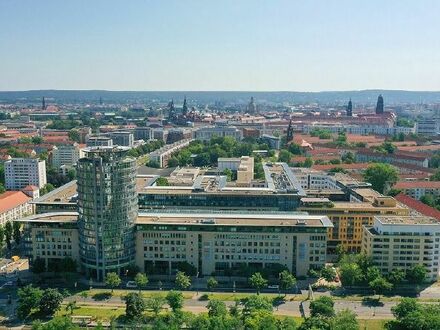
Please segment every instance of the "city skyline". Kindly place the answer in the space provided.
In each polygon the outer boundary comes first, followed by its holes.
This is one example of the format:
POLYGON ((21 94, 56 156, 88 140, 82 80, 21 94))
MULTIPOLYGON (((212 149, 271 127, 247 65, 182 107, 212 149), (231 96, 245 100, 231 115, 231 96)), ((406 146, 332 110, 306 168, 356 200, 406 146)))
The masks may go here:
POLYGON ((440 48, 436 32, 440 26, 436 17, 440 4, 434 1, 398 1, 358 3, 343 1, 328 3, 324 1, 302 2, 278 1, 267 3, 260 1, 247 1, 214 3, 197 1, 177 2, 132 1, 128 4, 117 1, 105 1, 61 3, 54 1, 29 2, 3 1, 0 5, 0 37, 3 41, 0 47, 2 53, 0 90, 65 89, 152 90, 189 90, 321 91, 377 89, 440 90, 440 67, 436 54, 440 48))

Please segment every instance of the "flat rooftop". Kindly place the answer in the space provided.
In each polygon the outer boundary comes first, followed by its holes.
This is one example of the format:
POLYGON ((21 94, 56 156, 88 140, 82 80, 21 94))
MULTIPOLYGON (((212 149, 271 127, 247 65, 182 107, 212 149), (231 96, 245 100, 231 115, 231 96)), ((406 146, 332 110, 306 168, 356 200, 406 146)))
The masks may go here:
POLYGON ((16 220, 17 221, 29 223, 73 223, 77 222, 78 218, 78 213, 76 212, 54 212, 52 213, 36 214, 26 217, 25 218, 16 220))
POLYGON ((32 203, 77 203, 71 199, 77 195, 77 181, 73 180, 62 186, 46 194, 31 202, 32 203))
POLYGON ((408 216, 376 216, 375 219, 381 223, 383 225, 439 225, 440 227, 440 222, 434 218, 431 217, 412 215, 408 216))
POLYGON ((252 226, 296 226, 319 227, 329 228, 333 226, 329 219, 325 216, 302 215, 292 214, 266 214, 228 213, 227 214, 221 213, 176 213, 142 212, 138 216, 136 224, 162 224, 175 225, 179 224, 190 225, 210 224, 235 226, 239 225, 252 226))

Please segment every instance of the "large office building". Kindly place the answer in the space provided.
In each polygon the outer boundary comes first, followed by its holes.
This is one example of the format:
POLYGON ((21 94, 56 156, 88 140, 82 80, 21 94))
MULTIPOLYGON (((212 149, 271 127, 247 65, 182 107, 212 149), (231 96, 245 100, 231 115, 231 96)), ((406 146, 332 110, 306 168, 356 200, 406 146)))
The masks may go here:
POLYGON ((243 137, 243 133, 241 130, 233 126, 219 125, 217 126, 203 127, 199 129, 194 132, 194 138, 197 140, 208 141, 214 137, 231 137, 238 141, 240 141, 243 137))
POLYGON ((407 270, 416 265, 424 265, 427 270, 427 279, 432 280, 437 280, 439 275, 440 237, 440 224, 436 219, 423 216, 411 216, 401 217, 384 215, 375 217, 373 225, 368 225, 363 228, 364 233, 363 236, 362 251, 372 258, 375 264, 380 268, 382 272, 387 273, 395 269, 402 269, 407 270))
POLYGON ((114 147, 89 148, 85 150, 85 157, 79 160, 77 165, 78 219, 80 258, 81 264, 85 272, 99 280, 103 279, 107 271, 114 271, 118 272, 129 265, 134 257, 134 224, 137 214, 136 171, 136 159, 127 156, 128 148, 114 147))
POLYGON ((44 160, 35 159, 31 158, 13 158, 13 159, 6 161, 4 166, 5 170, 5 185, 6 189, 11 190, 20 190, 24 188, 29 185, 32 185, 41 188, 45 186, 47 182, 46 175, 46 165, 44 160))
POLYGON ((134 143, 134 135, 132 132, 128 131, 116 131, 108 133, 108 136, 112 139, 113 143, 113 145, 121 146, 132 147, 134 143))
MULTIPOLYGON (((135 237, 132 241, 136 254, 128 253, 124 256, 148 274, 174 274, 181 262, 186 262, 196 267, 200 275, 208 276, 212 274, 224 275, 228 270, 239 270, 241 266, 248 265, 256 268, 269 267, 273 264, 281 264, 299 276, 305 276, 310 268, 319 269, 325 265, 326 257, 326 231, 332 225, 327 217, 287 213, 270 214, 246 212, 217 213, 207 212, 188 212, 173 213, 161 211, 152 211, 147 213, 140 213, 135 220, 136 230, 135 237)), ((28 234, 26 238, 27 253, 31 259, 42 258, 49 267, 65 257, 70 257, 83 263, 81 240, 81 220, 75 212, 65 212, 34 215, 23 220, 28 234)), ((104 269, 113 271, 113 267, 106 263, 104 269)))

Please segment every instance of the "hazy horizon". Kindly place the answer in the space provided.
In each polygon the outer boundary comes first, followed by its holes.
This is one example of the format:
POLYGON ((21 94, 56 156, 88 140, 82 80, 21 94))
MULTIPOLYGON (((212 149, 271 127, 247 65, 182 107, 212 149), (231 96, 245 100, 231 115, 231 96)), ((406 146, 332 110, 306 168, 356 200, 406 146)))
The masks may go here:
POLYGON ((2 0, 0 4, 0 50, 2 57, 0 64, 0 91, 59 90, 160 91, 189 91, 320 92, 376 90, 440 91, 440 41, 438 37, 440 2, 432 0, 412 1, 380 1, 356 2, 348 0, 334 0, 295 1, 227 0, 216 2, 198 0, 178 1, 131 0, 62 1, 2 0))

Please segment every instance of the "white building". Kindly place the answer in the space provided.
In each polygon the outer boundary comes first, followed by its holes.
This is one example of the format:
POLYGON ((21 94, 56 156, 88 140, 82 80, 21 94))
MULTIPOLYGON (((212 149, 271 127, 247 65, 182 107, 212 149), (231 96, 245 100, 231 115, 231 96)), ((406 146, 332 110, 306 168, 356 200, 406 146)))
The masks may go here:
POLYGON ((423 135, 434 136, 440 134, 440 118, 435 118, 431 119, 421 119, 417 122, 416 126, 416 130, 417 134, 423 135))
POLYGON ((194 132, 194 136, 196 140, 208 141, 214 137, 225 137, 229 136, 239 141, 243 138, 243 134, 241 130, 233 126, 217 126, 213 127, 203 127, 194 132))
POLYGON ((47 182, 46 175, 46 165, 44 160, 35 159, 29 158, 14 158, 10 160, 5 162, 5 183, 6 189, 11 190, 19 190, 29 185, 34 185, 41 189, 41 188, 45 186, 47 182))
POLYGON ((423 265, 427 270, 427 279, 432 280, 437 280, 439 275, 440 237, 440 224, 436 219, 423 216, 376 216, 374 222, 373 226, 363 226, 363 233, 362 252, 372 257, 373 261, 384 273, 388 273, 395 269, 402 269, 407 270, 416 265, 423 265))
POLYGON ((77 143, 75 143, 70 145, 66 145, 54 146, 52 153, 51 163, 53 167, 58 169, 64 165, 70 167, 76 164, 78 160, 82 157, 82 152, 77 143))

